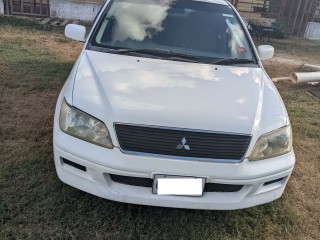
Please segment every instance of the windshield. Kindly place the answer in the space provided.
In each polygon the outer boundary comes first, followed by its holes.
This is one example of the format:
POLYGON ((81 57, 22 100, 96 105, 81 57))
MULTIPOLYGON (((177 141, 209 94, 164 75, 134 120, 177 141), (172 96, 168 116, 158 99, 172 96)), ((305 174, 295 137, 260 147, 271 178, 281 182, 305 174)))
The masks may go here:
POLYGON ((231 7, 227 5, 191 0, 115 0, 110 3, 107 11, 100 21, 91 41, 91 46, 101 47, 107 49, 122 50, 121 54, 132 54, 135 50, 143 55, 143 50, 149 50, 148 54, 153 55, 162 51, 168 53, 181 53, 189 56, 193 56, 206 61, 215 61, 221 59, 231 59, 254 60, 251 48, 244 31, 237 17, 231 7))

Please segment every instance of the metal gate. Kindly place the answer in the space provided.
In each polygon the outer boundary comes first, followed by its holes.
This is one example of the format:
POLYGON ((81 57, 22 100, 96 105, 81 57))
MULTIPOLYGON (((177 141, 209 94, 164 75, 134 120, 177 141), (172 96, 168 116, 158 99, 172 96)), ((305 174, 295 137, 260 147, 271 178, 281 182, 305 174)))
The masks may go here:
POLYGON ((50 15, 49 6, 49 0, 5 0, 6 4, 7 12, 12 15, 21 15, 32 16, 43 17, 47 17, 50 15))

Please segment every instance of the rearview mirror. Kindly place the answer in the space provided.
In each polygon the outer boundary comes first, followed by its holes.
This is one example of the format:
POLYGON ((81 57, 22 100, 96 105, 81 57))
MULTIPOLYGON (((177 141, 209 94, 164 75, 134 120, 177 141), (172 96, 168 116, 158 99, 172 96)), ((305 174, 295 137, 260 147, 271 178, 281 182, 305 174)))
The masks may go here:
POLYGON ((262 45, 258 47, 258 53, 260 57, 261 60, 263 61, 269 59, 271 59, 274 55, 274 47, 273 47, 269 45, 262 45))
POLYGON ((65 36, 71 39, 78 41, 85 42, 86 38, 86 28, 83 26, 75 24, 68 24, 65 28, 65 36))

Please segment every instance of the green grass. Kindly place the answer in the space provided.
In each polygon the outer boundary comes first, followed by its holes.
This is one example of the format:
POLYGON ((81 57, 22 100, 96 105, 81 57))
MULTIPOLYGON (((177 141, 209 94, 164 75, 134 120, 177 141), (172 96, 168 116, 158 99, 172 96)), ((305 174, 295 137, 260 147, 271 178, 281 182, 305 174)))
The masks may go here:
POLYGON ((6 196, 1 202, 0 209, 2 221, 1 228, 1 236, 5 238, 27 238, 40 239, 48 237, 66 239, 73 237, 75 239, 92 239, 96 238, 105 239, 178 239, 254 239, 266 237, 270 232, 269 226, 273 225, 278 231, 279 236, 286 237, 288 233, 293 230, 295 226, 293 221, 294 217, 280 201, 247 210, 225 212, 219 211, 206 211, 184 210, 138 206, 118 203, 100 199, 67 186, 59 182, 54 172, 52 161, 52 152, 33 151, 18 167, 15 163, 8 163, 2 168, 1 177, 1 195, 6 196))
MULTIPOLYGON (((299 206, 296 185, 291 185, 283 198, 270 204, 244 210, 232 211, 205 211, 161 208, 126 204, 109 201, 79 191, 60 182, 55 174, 52 149, 52 122, 56 98, 76 58, 66 57, 65 48, 73 49, 73 43, 64 39, 60 31, 50 27, 39 26, 36 22, 5 17, 0 17, 0 144, 0 239, 268 239, 272 238, 289 239, 306 234, 302 222, 310 229, 317 228, 312 222, 306 222, 303 214, 317 214, 318 207, 312 208, 313 199, 299 206), (45 43, 42 39, 48 39, 59 44, 61 48, 56 49, 45 43), (297 199, 291 204, 287 204, 293 199, 297 199), (51 39, 54 34, 56 40, 51 39)), ((303 89, 289 87, 291 91, 283 90, 282 93, 292 118, 295 134, 308 141, 300 144, 301 154, 309 156, 308 148, 318 146, 319 128, 319 103, 306 96, 303 89), (313 145, 307 142, 312 141, 313 145)), ((313 184, 309 179, 305 179, 307 185, 313 184)))
POLYGON ((61 59, 57 59, 54 54, 47 49, 41 47, 38 42, 28 42, 22 37, 18 37, 14 40, 0 42, 0 62, 2 66, 2 71, 5 71, 6 74, 1 78, 2 86, 13 88, 22 87, 30 89, 38 89, 59 88, 68 75, 68 73, 73 64, 71 61, 61 61, 61 59))
POLYGON ((5 26, 12 26, 18 28, 32 30, 49 31, 53 32, 54 31, 62 31, 62 29, 56 28, 50 25, 42 25, 35 19, 29 19, 31 18, 26 19, 22 17, 21 18, 15 17, 1 16, 0 14, 0 24, 2 27, 5 26))

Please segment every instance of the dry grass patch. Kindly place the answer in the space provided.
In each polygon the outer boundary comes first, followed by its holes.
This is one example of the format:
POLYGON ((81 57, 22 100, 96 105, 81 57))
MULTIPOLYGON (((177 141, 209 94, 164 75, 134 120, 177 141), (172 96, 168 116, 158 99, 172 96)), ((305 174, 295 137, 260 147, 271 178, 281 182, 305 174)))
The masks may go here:
MULTIPOLYGON (((283 98, 289 114, 294 134, 294 147, 297 159, 297 163, 293 175, 289 182, 285 195, 284 202, 298 217, 298 224, 299 230, 296 235, 292 235, 292 238, 299 239, 318 239, 320 236, 320 188, 318 187, 320 180, 320 102, 307 95, 306 91, 311 91, 320 93, 320 86, 311 86, 307 84, 294 84, 290 82, 276 83, 276 85, 283 98)), ((271 77, 288 77, 292 71, 301 71, 300 67, 304 63, 320 65, 320 43, 297 39, 291 39, 271 42, 276 47, 277 51, 275 58, 265 63, 265 68, 271 77)))
POLYGON ((290 117, 294 133, 294 146, 297 159, 297 163, 286 193, 285 204, 289 206, 298 217, 299 229, 297 239, 307 238, 312 239, 318 239, 320 235, 320 204, 320 191, 319 187, 320 177, 320 102, 308 96, 304 91, 317 88, 319 92, 320 87, 313 87, 306 84, 296 85, 289 83, 276 84, 284 100, 288 110, 290 117))
POLYGON ((2 96, 5 100, 1 103, 0 114, 0 122, 2 123, 1 128, 0 135, 3 141, 3 150, 0 156, 2 156, 1 161, 16 159, 20 157, 24 157, 30 153, 34 149, 38 147, 51 145, 52 141, 51 139, 52 131, 53 111, 57 97, 57 92, 52 90, 48 91, 32 92, 20 89, 13 89, 7 88, 2 96))
POLYGON ((9 26, 4 26, 1 31, 0 39, 5 42, 20 42, 22 47, 27 46, 28 49, 31 44, 31 49, 36 51, 37 54, 42 55, 53 55, 58 58, 65 61, 73 61, 78 55, 84 44, 79 42, 69 40, 63 36, 60 32, 43 32, 42 31, 40 35, 38 30, 18 29, 13 29, 9 26))

